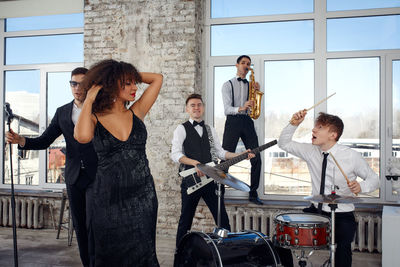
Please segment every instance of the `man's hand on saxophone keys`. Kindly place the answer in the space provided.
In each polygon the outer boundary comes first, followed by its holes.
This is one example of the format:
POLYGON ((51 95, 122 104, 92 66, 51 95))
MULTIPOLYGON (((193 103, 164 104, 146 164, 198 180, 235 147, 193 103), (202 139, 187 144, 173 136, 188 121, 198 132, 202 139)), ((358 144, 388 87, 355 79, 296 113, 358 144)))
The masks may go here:
POLYGON ((245 102, 243 106, 239 107, 238 111, 240 112, 243 111, 247 111, 247 110, 252 108, 254 105, 254 100, 249 100, 245 102))

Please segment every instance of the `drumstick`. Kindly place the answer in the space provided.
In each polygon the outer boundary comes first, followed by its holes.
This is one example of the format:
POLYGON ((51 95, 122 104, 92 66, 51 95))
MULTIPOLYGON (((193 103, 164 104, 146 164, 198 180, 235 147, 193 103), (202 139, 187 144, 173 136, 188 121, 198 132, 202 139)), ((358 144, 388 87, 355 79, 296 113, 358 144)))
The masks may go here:
POLYGON ((318 103, 315 104, 311 107, 305 110, 308 111, 314 108, 322 103, 331 97, 336 94, 336 92, 334 93, 318 102, 318 103))
MULTIPOLYGON (((336 92, 327 97, 323 99, 309 108, 307 109, 303 109, 308 112, 310 110, 314 108, 322 103, 331 97, 336 94, 336 92)), ((293 121, 293 117, 290 121, 291 125, 293 121)))
MULTIPOLYGON (((349 185, 350 181, 347 176, 344 172, 343 170, 335 158, 331 152, 330 155, 341 172, 343 176, 344 176, 346 180, 348 185, 349 185)), ((355 193, 356 196, 359 194, 355 193)))

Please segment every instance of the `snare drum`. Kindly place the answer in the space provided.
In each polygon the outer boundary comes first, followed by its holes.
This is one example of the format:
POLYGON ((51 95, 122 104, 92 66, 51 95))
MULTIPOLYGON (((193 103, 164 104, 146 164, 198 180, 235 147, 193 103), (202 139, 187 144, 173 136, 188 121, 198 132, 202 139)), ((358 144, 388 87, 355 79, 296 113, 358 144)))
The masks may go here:
POLYGON ((271 242, 266 236, 259 232, 248 231, 236 233, 228 233, 228 237, 222 238, 212 233, 190 232, 183 237, 178 246, 177 252, 175 256, 174 267, 185 267, 204 266, 211 267, 244 266, 280 266, 280 259, 271 242))
POLYGON ((328 246, 330 239, 330 221, 329 217, 308 213, 284 213, 286 214, 281 214, 275 217, 274 221, 276 224, 276 235, 274 239, 279 246, 289 248, 299 248, 297 247, 318 249, 325 248, 328 246))

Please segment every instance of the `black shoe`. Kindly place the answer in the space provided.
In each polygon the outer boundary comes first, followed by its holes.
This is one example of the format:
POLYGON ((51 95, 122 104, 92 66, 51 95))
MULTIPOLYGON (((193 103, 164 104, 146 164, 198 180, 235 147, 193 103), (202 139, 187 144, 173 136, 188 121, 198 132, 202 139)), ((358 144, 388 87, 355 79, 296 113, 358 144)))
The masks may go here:
POLYGON ((249 201, 255 204, 259 205, 263 205, 263 202, 258 198, 260 197, 255 196, 257 197, 249 197, 249 201))

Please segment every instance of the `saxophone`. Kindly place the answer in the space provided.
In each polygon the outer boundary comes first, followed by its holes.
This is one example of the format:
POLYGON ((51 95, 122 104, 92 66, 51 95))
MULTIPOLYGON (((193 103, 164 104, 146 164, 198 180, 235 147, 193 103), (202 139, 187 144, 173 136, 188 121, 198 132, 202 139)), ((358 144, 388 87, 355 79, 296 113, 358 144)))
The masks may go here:
POLYGON ((250 117, 255 120, 259 118, 261 110, 261 100, 264 93, 257 90, 256 91, 255 86, 254 71, 252 68, 248 68, 251 72, 249 84, 249 100, 253 100, 254 105, 253 106, 250 110, 250 117))

